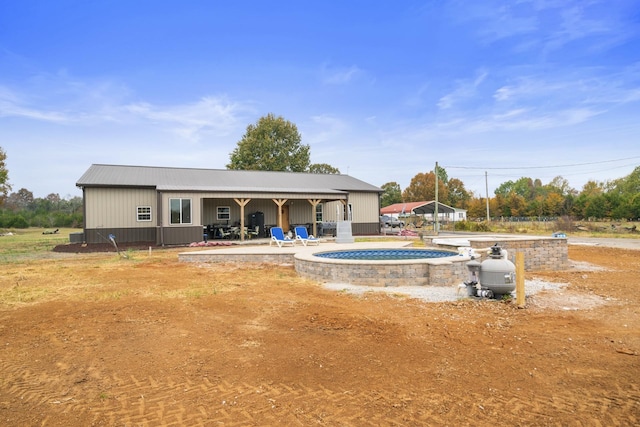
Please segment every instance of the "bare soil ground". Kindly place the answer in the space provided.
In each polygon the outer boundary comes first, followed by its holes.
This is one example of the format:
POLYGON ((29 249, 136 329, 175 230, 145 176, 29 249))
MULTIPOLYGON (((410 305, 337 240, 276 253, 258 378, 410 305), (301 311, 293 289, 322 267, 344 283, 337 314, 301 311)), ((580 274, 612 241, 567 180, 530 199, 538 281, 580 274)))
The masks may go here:
POLYGON ((367 294, 358 296, 334 291, 298 278, 292 266, 231 264, 205 265, 178 263, 176 250, 134 252, 127 260, 112 253, 57 254, 55 259, 13 262, 0 266, 0 425, 13 426, 250 426, 257 425, 396 426, 434 425, 623 426, 640 425, 640 251, 572 245, 569 256, 578 266, 564 272, 529 274, 542 280, 569 283, 561 290, 538 294, 528 300, 526 309, 518 309, 511 303, 490 301, 426 302, 397 295, 367 294))

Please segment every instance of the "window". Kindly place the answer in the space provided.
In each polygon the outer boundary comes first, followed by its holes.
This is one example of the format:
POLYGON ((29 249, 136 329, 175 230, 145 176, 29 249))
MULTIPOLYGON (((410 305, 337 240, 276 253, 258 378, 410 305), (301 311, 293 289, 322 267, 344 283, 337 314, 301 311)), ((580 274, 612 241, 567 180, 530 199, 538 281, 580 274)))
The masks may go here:
POLYGON ((321 203, 317 205, 316 206, 316 213, 315 211, 316 217, 316 222, 322 222, 323 220, 323 204, 321 203))
POLYGON ((151 211, 151 207, 149 206, 141 206, 137 207, 137 221, 150 221, 152 220, 151 211))
POLYGON ((170 199, 170 224, 191 224, 191 199, 170 199))
POLYGON ((228 206, 220 206, 218 207, 217 208, 217 220, 229 220, 230 218, 230 207, 228 206))

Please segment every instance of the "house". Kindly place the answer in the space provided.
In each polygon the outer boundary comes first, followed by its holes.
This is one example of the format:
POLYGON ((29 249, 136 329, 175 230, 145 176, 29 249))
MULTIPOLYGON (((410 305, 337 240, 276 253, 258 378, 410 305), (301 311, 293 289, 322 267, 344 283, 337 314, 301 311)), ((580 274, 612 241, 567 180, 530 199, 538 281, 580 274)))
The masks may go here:
MULTIPOLYGON (((320 221, 333 222, 352 219, 352 235, 379 234, 380 188, 347 175, 181 168, 93 164, 75 184, 83 191, 84 212, 83 241, 87 243, 104 243, 111 233, 120 242, 154 242, 158 245, 174 245, 202 241, 204 237, 216 238, 227 229, 234 226, 241 230, 245 227, 257 228, 260 236, 267 236, 269 226, 282 226, 285 232, 295 225, 305 225, 317 236, 316 226, 320 221)), ((245 239, 245 233, 239 233, 239 239, 245 239)))
MULTIPOLYGON (((434 219, 436 201, 421 201, 419 202, 410 202, 393 204, 380 209, 380 215, 388 215, 396 217, 403 215, 423 215, 425 219, 433 221, 434 219)), ((461 221, 466 220, 466 210, 452 207, 438 202, 438 217, 439 221, 461 221)))

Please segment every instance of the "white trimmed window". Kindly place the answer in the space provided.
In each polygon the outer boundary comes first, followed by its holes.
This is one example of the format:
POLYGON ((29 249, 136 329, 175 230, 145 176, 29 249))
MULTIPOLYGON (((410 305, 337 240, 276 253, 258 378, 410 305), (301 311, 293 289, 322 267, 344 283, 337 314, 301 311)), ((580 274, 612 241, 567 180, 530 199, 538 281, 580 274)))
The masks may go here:
POLYGON ((139 222, 143 222, 152 221, 151 207, 149 206, 138 206, 137 209, 137 221, 139 222))
POLYGON ((322 203, 318 203, 320 204, 316 205, 316 210, 315 215, 316 213, 316 222, 322 222, 323 220, 323 205, 322 203))
POLYGON ((217 209, 217 220, 230 220, 230 207, 228 206, 218 206, 217 209))
POLYGON ((170 220, 171 224, 191 224, 191 199, 169 199, 170 205, 170 220))

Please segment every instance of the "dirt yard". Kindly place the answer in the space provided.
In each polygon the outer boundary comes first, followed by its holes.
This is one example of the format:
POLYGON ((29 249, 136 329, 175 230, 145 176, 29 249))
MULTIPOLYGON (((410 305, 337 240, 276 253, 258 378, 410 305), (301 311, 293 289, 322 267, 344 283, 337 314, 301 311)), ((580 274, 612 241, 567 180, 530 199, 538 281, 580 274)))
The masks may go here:
POLYGON ((397 295, 367 294, 360 296, 330 290, 297 277, 292 266, 252 265, 200 265, 178 262, 176 250, 127 252, 129 258, 119 258, 115 253, 55 254, 48 260, 10 262, 0 266, 0 426, 417 426, 505 425, 548 426, 627 426, 640 425, 640 251, 571 245, 570 257, 577 265, 569 271, 526 276, 569 284, 564 289, 534 295, 522 310, 507 302, 471 301, 429 303, 397 295))

